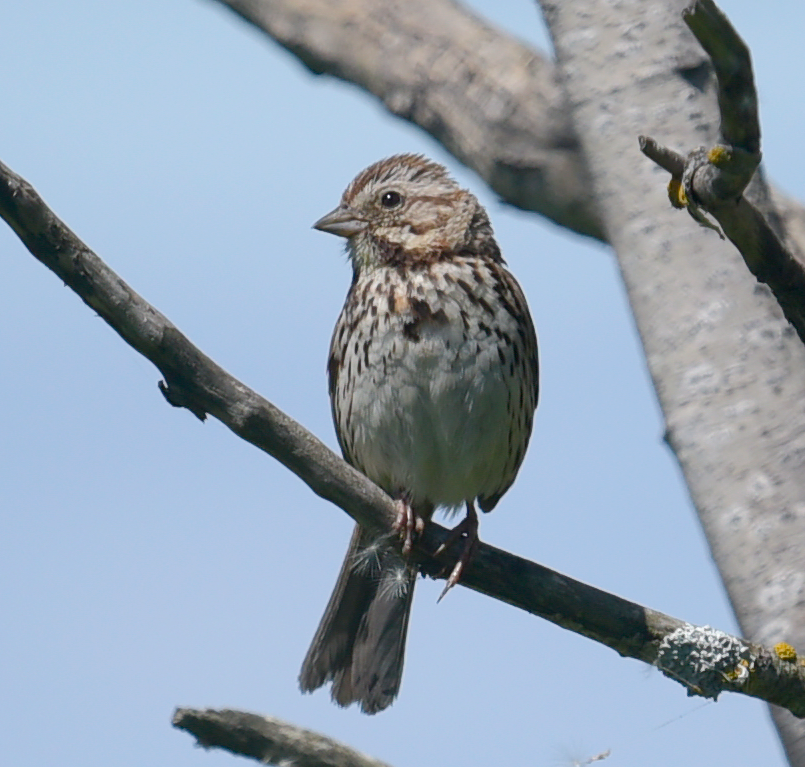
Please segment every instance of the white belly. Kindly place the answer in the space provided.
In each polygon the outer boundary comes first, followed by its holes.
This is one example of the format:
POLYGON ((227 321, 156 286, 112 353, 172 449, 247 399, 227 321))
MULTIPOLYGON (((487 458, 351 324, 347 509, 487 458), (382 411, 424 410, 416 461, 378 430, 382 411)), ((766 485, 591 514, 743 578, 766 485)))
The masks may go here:
POLYGON ((529 437, 533 408, 524 416, 516 403, 531 400, 532 393, 521 394, 521 388, 532 386, 520 376, 512 376, 512 349, 489 326, 498 328, 505 339, 517 338, 516 321, 505 311, 481 324, 462 319, 459 302, 429 295, 427 286, 418 294, 431 306, 441 306, 444 314, 434 321, 418 323, 415 334, 405 332, 412 318, 402 305, 396 313, 386 314, 369 334, 364 322, 354 322, 334 403, 334 413, 345 451, 358 468, 393 496, 406 491, 413 502, 424 501, 453 509, 478 497, 491 497, 504 491, 514 477, 529 437))

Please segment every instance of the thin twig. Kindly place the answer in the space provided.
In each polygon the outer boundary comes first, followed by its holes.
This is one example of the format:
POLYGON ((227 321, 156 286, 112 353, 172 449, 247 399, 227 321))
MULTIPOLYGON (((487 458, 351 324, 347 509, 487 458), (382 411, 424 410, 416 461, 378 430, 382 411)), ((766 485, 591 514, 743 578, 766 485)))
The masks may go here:
POLYGON ((675 178, 681 179, 685 166, 685 158, 680 154, 670 149, 659 144, 652 138, 645 136, 639 136, 639 144, 641 151, 658 165, 671 174, 675 178))

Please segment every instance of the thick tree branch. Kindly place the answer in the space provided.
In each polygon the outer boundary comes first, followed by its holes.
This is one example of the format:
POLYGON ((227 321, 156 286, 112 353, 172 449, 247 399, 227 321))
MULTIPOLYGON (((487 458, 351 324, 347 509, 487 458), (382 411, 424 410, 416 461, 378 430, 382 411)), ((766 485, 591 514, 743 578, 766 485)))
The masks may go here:
MULTIPOLYGON (((6 220, 34 256, 53 271, 134 348, 155 364, 166 378, 159 386, 171 404, 188 408, 201 419, 211 413, 236 434, 279 460, 320 496, 336 504, 361 524, 388 533, 396 516, 393 503, 384 492, 331 451, 303 427, 205 356, 166 318, 131 289, 51 211, 30 184, 0 162, 0 216, 6 220)), ((717 632, 696 635, 691 625, 607 593, 485 544, 481 544, 460 584, 510 604, 607 645, 618 653, 654 664, 695 692, 713 697, 723 690, 742 692, 789 708, 797 716, 805 717, 805 668, 785 661, 773 652, 717 632), (699 654, 696 663, 686 663, 692 642, 699 654), (724 641, 733 649, 725 654, 720 648, 724 641), (701 664, 701 656, 713 661, 701 664)), ((442 571, 452 552, 437 562, 430 555, 446 537, 446 529, 431 523, 416 546, 423 572, 435 576, 442 571)))
POLYGON ((184 730, 196 737, 198 744, 205 748, 221 748, 241 756, 252 758, 264 764, 299 767, 389 767, 386 763, 371 758, 341 743, 314 732, 271 717, 233 710, 201 710, 180 708, 175 711, 173 718, 174 727, 184 730))
MULTIPOLYGON (((464 164, 476 171, 505 202, 540 214, 573 231, 602 240, 608 240, 586 162, 573 131, 571 115, 554 63, 534 48, 481 20, 455 0, 412 0, 408 2, 378 4, 372 0, 217 0, 287 49, 316 74, 328 74, 354 84, 378 98, 390 112, 422 128, 464 164)), ((789 248, 805 249, 805 210, 800 203, 771 188, 766 202, 787 237, 789 248)), ((692 60, 683 62, 679 71, 700 77, 707 64, 692 60)))
POLYGON ((673 206, 686 208, 699 223, 709 226, 701 211, 707 212, 718 222, 727 238, 737 247, 753 275, 771 288, 789 322, 794 326, 801 340, 805 341, 805 266, 785 244, 760 210, 745 197, 744 193, 760 163, 760 130, 756 93, 749 49, 712 0, 697 0, 682 13, 684 20, 712 60, 718 83, 718 102, 721 120, 718 144, 708 150, 700 148, 689 153, 687 158, 659 145, 651 138, 640 137, 640 146, 643 152, 672 175, 669 190, 673 206))
MULTIPOLYGON (((733 247, 694 227, 682 227, 657 188, 658 170, 649 163, 628 161, 635 156, 635 139, 640 133, 665 134, 682 146, 717 142, 718 110, 710 87, 679 64, 694 61, 703 53, 682 20, 682 2, 646 3, 642 0, 541 0, 554 45, 577 135, 585 152, 607 232, 614 248, 667 425, 666 438, 677 458, 744 634, 767 645, 783 640, 805 644, 800 585, 787 585, 801 572, 804 532, 797 514, 805 497, 804 460, 798 452, 805 429, 805 347, 782 318, 774 297, 757 285, 733 247)), ((772 710, 794 763, 802 764, 803 724, 781 709, 772 710)))
POLYGON ((452 0, 410 0, 404 3, 378 3, 374 0, 218 0, 297 56, 314 74, 326 73, 361 87, 379 99, 390 112, 423 128, 464 164, 475 170, 506 202, 521 208, 538 212, 579 233, 603 240, 596 204, 591 194, 585 164, 578 150, 551 63, 537 51, 488 24, 452 0))

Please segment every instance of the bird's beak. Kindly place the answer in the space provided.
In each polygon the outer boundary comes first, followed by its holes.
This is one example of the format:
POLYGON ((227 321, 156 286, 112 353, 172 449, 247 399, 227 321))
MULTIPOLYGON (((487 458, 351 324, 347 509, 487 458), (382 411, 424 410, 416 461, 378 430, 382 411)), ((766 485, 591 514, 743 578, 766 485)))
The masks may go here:
POLYGON ((321 231, 348 238, 358 234, 366 228, 366 221, 361 220, 357 215, 355 211, 345 206, 340 206, 325 215, 313 224, 313 228, 321 231))

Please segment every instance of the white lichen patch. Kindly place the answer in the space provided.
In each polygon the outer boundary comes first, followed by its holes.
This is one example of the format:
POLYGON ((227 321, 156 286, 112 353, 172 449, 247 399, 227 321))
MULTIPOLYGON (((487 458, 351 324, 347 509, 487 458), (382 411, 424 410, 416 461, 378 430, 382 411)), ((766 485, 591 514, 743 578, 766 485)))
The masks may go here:
POLYGON ((660 644, 656 664, 663 673, 685 684, 689 695, 699 695, 715 700, 720 692, 743 682, 748 678, 753 666, 754 658, 748 645, 741 640, 711 627, 687 624, 665 637, 660 644))

